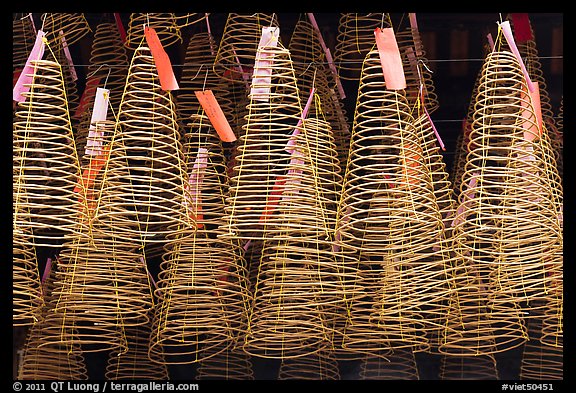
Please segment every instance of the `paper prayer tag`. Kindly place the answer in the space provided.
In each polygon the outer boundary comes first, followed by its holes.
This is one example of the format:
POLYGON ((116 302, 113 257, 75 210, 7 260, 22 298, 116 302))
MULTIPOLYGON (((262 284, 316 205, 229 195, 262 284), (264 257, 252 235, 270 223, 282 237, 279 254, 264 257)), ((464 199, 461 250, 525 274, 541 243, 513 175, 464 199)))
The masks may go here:
POLYGON ((528 141, 533 141, 536 139, 541 137, 543 130, 543 123, 540 98, 538 82, 534 82, 534 91, 530 92, 527 92, 523 89, 521 93, 521 106, 524 108, 522 112, 524 134, 524 139, 528 141), (536 119, 536 124, 531 120, 532 110, 533 108, 536 119))
POLYGON ((202 184, 207 166, 208 156, 208 150, 204 148, 199 148, 192 169, 186 189, 190 192, 190 200, 188 201, 193 217, 197 222, 197 226, 199 229, 203 228, 203 223, 199 221, 203 220, 200 188, 202 184))
POLYGON ((102 155, 102 146, 103 132, 96 129, 95 123, 101 121, 105 121, 107 117, 110 90, 101 88, 97 88, 94 103, 86 145, 85 154, 88 155, 102 155))
POLYGON ((406 88, 406 82, 401 57, 392 27, 383 29, 377 28, 375 30, 376 43, 386 84, 386 88, 389 90, 400 90, 406 88))
POLYGON ((511 13, 512 22, 514 27, 514 36, 517 43, 523 43, 534 39, 534 38, 530 24, 529 17, 528 13, 511 13))
POLYGON ((152 54, 157 70, 162 90, 169 91, 178 90, 179 87, 174 74, 170 59, 163 47, 156 32, 153 28, 147 26, 144 28, 145 32, 145 37, 149 48, 152 54))
POLYGON ((271 82, 273 59, 274 55, 266 52, 265 48, 273 47, 277 47, 279 35, 279 27, 264 27, 262 30, 262 34, 258 45, 252 78, 251 92, 250 93, 252 99, 260 101, 269 101, 271 82))
POLYGON ((121 18, 119 13, 114 13, 114 17, 116 22, 117 27, 119 31, 122 42, 125 43, 126 41, 126 32, 123 25, 121 18))
POLYGON ((85 88, 81 97, 79 103, 75 112, 72 118, 80 119, 86 110, 88 105, 93 97, 95 97, 96 88, 97 88, 100 82, 100 78, 93 76, 88 78, 86 82, 85 88))
POLYGON ((530 92, 534 92, 534 85, 531 80, 523 60, 516 45, 511 29, 509 21, 506 21, 499 24, 501 28, 507 42, 510 47, 512 52, 515 56, 519 63, 523 74, 526 80, 530 92))
MULTIPOLYGON (((409 13, 409 18, 412 36, 414 43, 415 44, 416 44, 418 31, 418 25, 416 15, 416 13, 409 13)), ((421 48, 420 45, 415 45, 416 51, 416 55, 420 58, 423 54, 420 48, 421 48)))
POLYGON ((45 33, 41 30, 39 30, 33 47, 22 71, 13 89, 13 100, 19 102, 24 102, 26 98, 23 94, 28 92, 33 79, 33 74, 35 73, 34 68, 31 63, 34 60, 39 60, 43 57, 45 46, 45 33))
POLYGON ((272 190, 268 196, 266 204, 263 212, 260 218, 259 222, 262 223, 266 221, 269 216, 273 213, 280 200, 283 193, 285 184, 287 179, 285 176, 278 176, 276 180, 272 190))
POLYGON ((217 133, 221 141, 226 142, 235 142, 237 139, 226 118, 213 93, 211 90, 205 90, 203 91, 195 91, 195 94, 203 109, 217 133))
POLYGON ((312 88, 306 104, 302 112, 301 117, 298 122, 285 148, 286 151, 292 154, 295 150, 291 147, 295 145, 296 141, 295 137, 301 132, 300 127, 304 119, 306 118, 314 96, 315 88, 312 88))

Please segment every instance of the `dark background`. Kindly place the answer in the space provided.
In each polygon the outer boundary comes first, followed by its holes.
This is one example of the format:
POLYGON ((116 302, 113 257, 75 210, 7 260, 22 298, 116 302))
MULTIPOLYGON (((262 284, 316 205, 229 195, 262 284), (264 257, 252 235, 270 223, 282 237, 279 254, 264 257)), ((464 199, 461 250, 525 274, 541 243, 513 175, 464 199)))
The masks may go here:
MULTIPOLYGON (((491 13, 424 13, 417 13, 418 23, 429 67, 433 72, 433 79, 440 106, 438 110, 432 114, 432 118, 446 146, 444 156, 448 171, 451 171, 456 139, 461 131, 461 121, 466 116, 474 83, 483 61, 483 47, 488 31, 496 38, 497 21, 506 18, 507 14, 491 13)), ((529 13, 553 110, 556 115, 563 95, 563 13, 529 13)), ((522 346, 496 355, 499 376, 501 380, 519 379, 522 346)), ((70 48, 79 78, 78 83, 79 95, 83 90, 87 67, 89 63, 92 38, 91 33, 70 48)), ((166 48, 172 62, 178 81, 180 75, 189 37, 197 32, 206 31, 206 24, 202 22, 183 28, 183 43, 166 48)), ((338 31, 339 13, 314 13, 326 42, 333 54, 338 31)), ((438 379, 440 356, 417 352, 416 357, 420 379, 427 380, 438 379)), ((279 361, 252 358, 256 379, 277 379, 279 361)), ((107 360, 107 353, 86 353, 85 357, 91 379, 103 379, 107 360)), ((282 44, 287 48, 294 26, 300 17, 300 13, 278 13, 282 44)), ((353 117, 356 98, 357 82, 342 81, 347 97, 344 101, 349 121, 353 117)), ((191 380, 194 375, 195 365, 170 366, 170 378, 176 380, 191 380)), ((227 13, 211 13, 209 18, 213 35, 220 40, 227 18, 227 13)), ((358 379, 359 361, 340 362, 341 379, 358 379)), ((390 13, 394 29, 399 30, 408 27, 408 17, 406 13, 390 13)), ((105 15, 101 13, 85 13, 93 32, 105 15)), ((25 329, 14 329, 13 348, 15 352, 23 343, 25 329)), ((122 13, 122 19, 127 30, 130 13, 122 13)), ((41 25, 40 14, 34 14, 37 28, 41 25)), ((39 267, 42 272, 44 261, 40 260, 39 267)))

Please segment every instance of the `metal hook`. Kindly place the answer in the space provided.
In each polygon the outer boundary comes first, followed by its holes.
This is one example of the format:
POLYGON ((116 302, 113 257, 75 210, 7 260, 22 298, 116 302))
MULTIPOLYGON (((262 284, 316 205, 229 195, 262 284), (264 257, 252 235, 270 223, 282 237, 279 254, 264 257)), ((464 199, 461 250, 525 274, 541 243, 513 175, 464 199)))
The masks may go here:
POLYGON ((203 85, 202 91, 205 91, 205 87, 208 75, 209 70, 207 66, 207 68, 205 78, 203 84, 203 85))
POLYGON ((42 24, 40 31, 41 29, 43 32, 44 28, 44 24, 48 14, 46 13, 45 13, 41 16, 42 24))
POLYGON ((386 14, 387 13, 382 13, 381 28, 382 31, 383 29, 384 19, 386 14))
POLYGON ((270 27, 273 27, 275 15, 277 14, 273 13, 271 18, 271 22, 270 27))
POLYGON ((431 73, 434 73, 421 58, 420 60, 419 58, 418 62, 422 64, 427 70, 428 71, 431 73))
POLYGON ((111 66, 107 64, 102 64, 94 71, 87 75, 87 79, 91 77, 103 67, 106 66, 108 67, 108 73, 104 83, 104 88, 106 88, 107 81, 109 76, 111 72, 111 66))
POLYGON ((315 62, 313 61, 311 62, 310 62, 308 66, 299 76, 301 76, 305 74, 312 65, 315 65, 315 62))
POLYGON ((200 64, 200 66, 195 76, 189 80, 192 81, 196 79, 196 78, 199 74, 199 73, 205 65, 206 64, 200 64))

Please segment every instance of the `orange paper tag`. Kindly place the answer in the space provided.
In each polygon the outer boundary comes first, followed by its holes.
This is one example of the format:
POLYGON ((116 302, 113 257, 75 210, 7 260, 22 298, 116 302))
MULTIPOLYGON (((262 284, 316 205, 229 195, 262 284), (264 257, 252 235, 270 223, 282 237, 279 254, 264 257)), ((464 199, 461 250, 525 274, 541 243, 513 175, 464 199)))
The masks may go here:
POLYGON ((169 57, 165 51, 154 29, 149 27, 145 27, 145 37, 154 59, 160 81, 161 87, 164 91, 169 91, 178 90, 179 87, 174 74, 169 57))
POLYGON ((202 91, 194 91, 197 98, 213 126, 217 132, 222 142, 235 142, 237 139, 226 118, 213 93, 211 90, 206 90, 202 91))
POLYGON ((375 31, 376 42, 382 67, 387 89, 390 90, 400 90, 406 88, 406 82, 401 57, 395 36, 392 28, 386 28, 384 29, 376 28, 375 31))
POLYGON ((259 221, 261 223, 266 221, 268 217, 274 212, 284 190, 284 188, 287 178, 283 176, 279 176, 276 181, 270 194, 268 197, 266 205, 262 214, 259 221))
POLYGON ((521 105, 525 108, 522 113, 522 116, 524 120, 523 124, 524 134, 524 139, 531 142, 542 135, 543 124, 539 91, 538 82, 533 82, 535 91, 527 92, 524 89, 521 94, 521 105), (533 107, 536 117, 537 126, 530 120, 532 112, 530 107, 533 107))
POLYGON ((81 178, 79 179, 79 183, 74 189, 74 193, 80 193, 84 187, 86 191, 91 190, 94 185, 95 180, 99 172, 106 163, 109 155, 110 147, 109 145, 102 147, 104 154, 94 157, 90 162, 88 167, 84 171, 81 178))
POLYGON ((419 176, 418 169, 421 165, 422 155, 422 151, 420 147, 411 143, 405 143, 404 146, 404 164, 402 168, 402 172, 407 182, 413 184, 418 184, 419 180, 419 176))
POLYGON ((79 120, 86 110, 88 105, 92 99, 94 99, 98 85, 100 82, 100 78, 92 77, 87 79, 84 91, 80 99, 79 106, 78 104, 76 111, 72 117, 79 120))

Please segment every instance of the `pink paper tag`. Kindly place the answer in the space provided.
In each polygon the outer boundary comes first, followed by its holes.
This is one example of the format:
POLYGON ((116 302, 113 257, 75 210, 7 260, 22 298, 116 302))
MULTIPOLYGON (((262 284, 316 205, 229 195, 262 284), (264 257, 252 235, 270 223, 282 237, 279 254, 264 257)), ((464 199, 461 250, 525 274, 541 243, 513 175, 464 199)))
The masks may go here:
POLYGON ((273 59, 274 55, 269 54, 262 50, 264 48, 277 46, 279 34, 279 27, 263 27, 261 38, 258 46, 252 78, 251 96, 254 100, 266 102, 269 101, 273 59))
POLYGON ((416 55, 420 58, 423 54, 420 48, 420 45, 416 45, 418 30, 418 26, 417 22, 416 13, 409 13, 409 17, 412 35, 416 50, 416 55))
POLYGON ((323 49, 325 53, 327 62, 332 73, 336 81, 338 91, 342 100, 346 98, 345 92, 342 85, 336 68, 329 48, 326 45, 318 25, 312 12, 307 14, 314 29, 318 37, 320 44, 323 49))
POLYGON ((215 55, 215 50, 214 45, 211 38, 212 37, 211 28, 209 20, 209 13, 205 13, 205 17, 206 21, 208 34, 210 38, 209 40, 210 44, 210 48, 212 56, 213 55, 215 55))
POLYGON ((406 88, 406 82, 400 54, 392 27, 383 29, 377 28, 375 30, 376 41, 387 90, 400 90, 406 88))
POLYGON ((60 30, 59 34, 61 38, 64 52, 69 65, 70 71, 71 77, 72 75, 72 80, 75 81, 78 79, 77 75, 71 55, 67 44, 65 38, 65 36, 62 30, 60 30))
POLYGON ((34 20, 32 13, 29 13, 28 16, 30 18, 33 30, 35 35, 37 34, 37 32, 34 20))
POLYGON ((13 90, 13 100, 20 102, 24 102, 26 98, 22 95, 30 90, 30 85, 32 82, 35 71, 33 66, 32 66, 30 61, 42 59, 44 53, 45 45, 44 41, 45 39, 45 33, 39 29, 35 43, 31 51, 23 70, 20 75, 13 90))
POLYGON ((534 91, 534 87, 531 81, 523 60, 516 45, 511 29, 509 21, 504 22, 500 23, 500 27, 501 27, 506 40, 511 49, 513 53, 517 59, 521 67, 524 76, 528 85, 529 91, 532 92, 534 91))
POLYGON ((465 219, 460 215, 468 208, 467 204, 473 197, 474 199, 476 184, 477 186, 477 179, 481 173, 477 172, 474 172, 469 182, 466 190, 464 196, 463 201, 458 208, 456 212, 454 220, 452 222, 452 227, 461 223, 465 219))
MULTIPOLYGON (((200 190, 207 166, 208 156, 208 150, 204 148, 199 148, 197 155, 192 168, 188 183, 185 187, 187 191, 189 191, 190 199, 185 202, 186 205, 190 207, 194 214, 196 220, 199 221, 202 219, 201 213, 201 201, 200 190)), ((204 224, 197 222, 198 228, 202 228, 204 224)))
POLYGON ((41 281, 42 284, 44 284, 46 280, 50 275, 52 267, 52 260, 51 258, 47 258, 46 266, 45 267, 41 281))
POLYGON ((487 35, 487 39, 491 49, 493 51, 495 46, 493 38, 491 34, 492 33, 488 33, 487 35))
POLYGON ((511 13, 511 16, 514 27, 514 36, 517 43, 523 43, 534 39, 531 28, 528 13, 511 13))
POLYGON ((86 143, 85 154, 88 155, 103 155, 102 147, 103 131, 97 131, 94 124, 99 121, 104 121, 107 119, 107 115, 110 89, 97 88, 94 103, 91 119, 91 123, 89 127, 89 131, 86 143))
POLYGON ((288 152, 292 154, 295 150, 291 147, 295 145, 296 141, 295 137, 301 132, 299 127, 300 127, 303 121, 306 117, 314 97, 315 90, 314 86, 311 91, 304 109, 294 131, 293 130, 292 136, 289 140, 285 149, 288 152))

